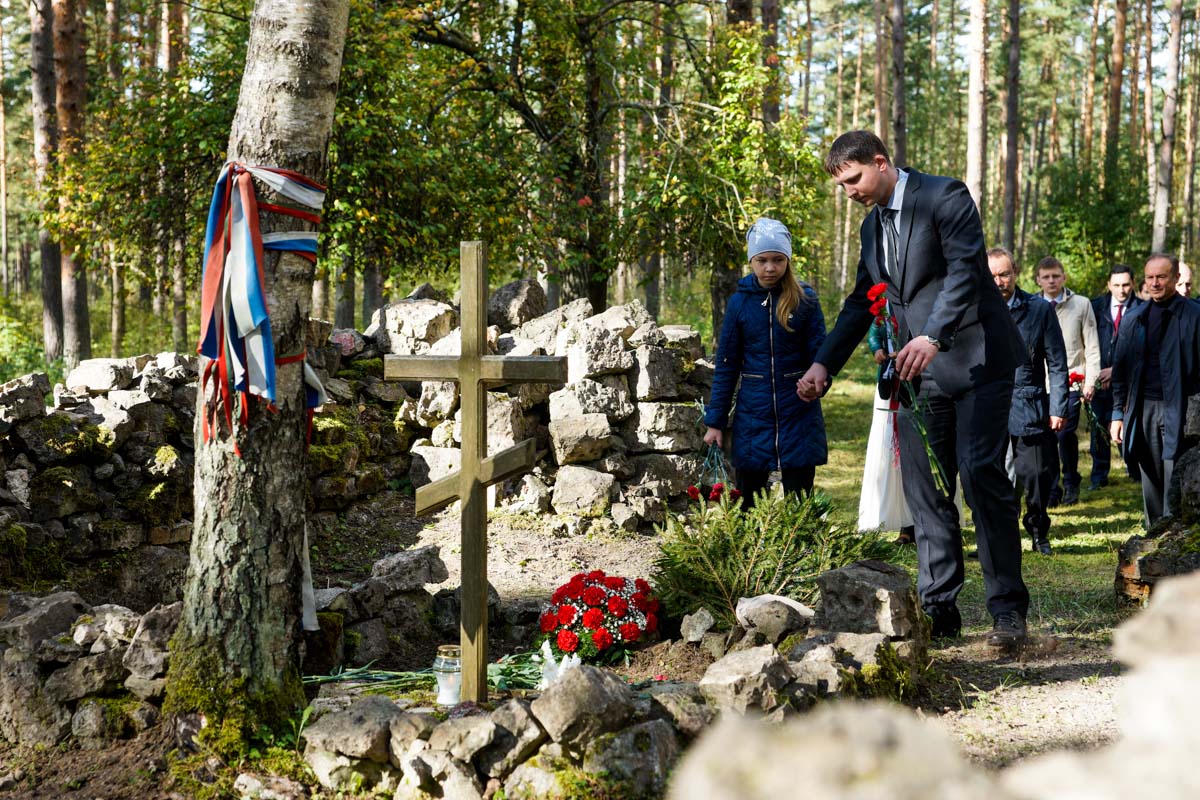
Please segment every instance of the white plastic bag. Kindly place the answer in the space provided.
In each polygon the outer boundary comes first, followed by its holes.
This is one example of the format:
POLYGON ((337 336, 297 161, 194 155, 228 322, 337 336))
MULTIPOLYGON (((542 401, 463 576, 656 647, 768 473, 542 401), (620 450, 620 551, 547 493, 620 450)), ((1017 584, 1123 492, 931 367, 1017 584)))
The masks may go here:
POLYGON ((894 446, 894 428, 899 413, 887 409, 887 402, 877 398, 867 447, 859 509, 858 530, 898 530, 913 523, 913 518, 904 495, 898 454, 894 446))

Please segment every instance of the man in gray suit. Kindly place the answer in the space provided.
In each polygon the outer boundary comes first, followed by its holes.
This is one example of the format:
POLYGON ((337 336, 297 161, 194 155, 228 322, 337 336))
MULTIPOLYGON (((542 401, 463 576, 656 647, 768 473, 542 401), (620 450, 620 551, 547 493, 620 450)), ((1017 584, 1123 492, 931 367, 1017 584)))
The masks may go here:
MULTIPOLYGON (((957 474, 961 477, 966 501, 973 511, 988 608, 995 622, 988 643, 1006 648, 1024 642, 1029 595, 1021 575, 1021 552, 1017 502, 1005 469, 1009 417, 1016 367, 1029 361, 1019 333, 989 271, 980 217, 963 182, 894 167, 883 141, 868 131, 851 131, 836 139, 824 166, 850 198, 872 209, 860 227, 861 252, 854 289, 810 368, 798 382, 797 393, 807 401, 821 397, 873 323, 868 290, 882 282, 898 322, 901 347, 895 358, 900 378, 920 383, 914 414, 922 414, 932 448, 952 488, 957 474)), ((923 444, 914 424, 900 425, 903 486, 916 524, 919 594, 936 636, 958 636, 962 623, 955 601, 964 583, 962 537, 954 499, 938 491, 923 444)))

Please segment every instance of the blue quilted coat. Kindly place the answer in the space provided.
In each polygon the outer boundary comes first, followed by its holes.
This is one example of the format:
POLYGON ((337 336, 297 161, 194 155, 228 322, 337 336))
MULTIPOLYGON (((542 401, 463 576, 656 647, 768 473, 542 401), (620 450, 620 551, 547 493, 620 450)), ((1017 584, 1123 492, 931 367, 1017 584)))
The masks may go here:
POLYGON ((827 442, 820 402, 804 403, 796 394, 796 383, 811 364, 826 335, 824 319, 817 296, 809 286, 801 284, 805 297, 788 319, 793 332, 788 332, 775 317, 780 289, 766 290, 751 273, 740 280, 726 310, 716 357, 715 375, 704 424, 727 431, 735 388, 738 397, 733 418, 733 465, 739 469, 764 470, 815 466, 827 463, 827 442))

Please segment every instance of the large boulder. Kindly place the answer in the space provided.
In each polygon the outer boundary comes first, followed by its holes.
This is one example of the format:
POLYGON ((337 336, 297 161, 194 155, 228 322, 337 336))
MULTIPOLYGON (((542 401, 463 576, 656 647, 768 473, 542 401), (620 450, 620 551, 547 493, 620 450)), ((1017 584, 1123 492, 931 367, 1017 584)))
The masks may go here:
POLYGON ((514 335, 532 342, 545 353, 552 355, 565 355, 555 350, 560 330, 569 324, 583 320, 592 315, 592 308, 587 298, 581 298, 551 311, 525 323, 513 331, 514 335))
POLYGON ((630 452, 639 453, 650 451, 676 453, 699 451, 702 443, 697 407, 693 404, 679 403, 641 402, 622 430, 622 434, 630 452))
POLYGON ((492 712, 490 719, 495 728, 494 740, 477 754, 475 762, 484 775, 498 778, 507 775, 520 764, 532 756, 546 739, 546 733, 531 712, 529 701, 515 698, 509 700, 492 712))
POLYGON ((694 453, 684 454, 671 454, 649 453, 632 457, 634 473, 633 485, 643 485, 653 483, 659 484, 667 495, 673 496, 681 494, 686 491, 687 487, 698 483, 702 462, 700 456, 694 453))
POLYGON ((488 324, 497 326, 504 331, 509 331, 546 313, 547 297, 537 280, 521 279, 504 285, 490 295, 488 303, 488 324))
POLYGON ((47 373, 37 372, 17 378, 0 385, 0 435, 4 434, 16 423, 41 416, 45 413, 45 398, 51 390, 47 373))
POLYGON ((391 724, 404 714, 396 703, 382 695, 367 695, 343 711, 328 713, 306 728, 303 737, 306 743, 304 757, 323 787, 335 791, 353 789, 394 789, 399 780, 398 771, 390 763, 391 724))
POLYGON ((435 544, 395 553, 375 562, 372 568, 372 578, 380 580, 390 593, 406 592, 424 589, 425 585, 445 581, 448 577, 448 571, 439 554, 440 548, 435 544))
POLYGON ((615 782, 628 797, 659 797, 666 786, 668 776, 680 751, 676 734, 671 725, 663 720, 653 720, 636 725, 617 733, 600 736, 588 743, 583 762, 585 772, 605 775, 608 781, 615 782))
POLYGON ((433 344, 451 332, 458 324, 458 315, 451 306, 435 300, 407 299, 398 303, 388 304, 375 311, 364 335, 373 339, 377 348, 383 353, 404 354, 426 353, 433 344))
POLYGON ((551 502, 556 514, 573 514, 584 517, 602 517, 610 507, 610 495, 615 479, 612 475, 583 467, 569 465, 561 468, 556 475, 555 486, 551 502))
POLYGON ((679 398, 683 380, 681 358, 677 351, 658 346, 642 345, 637 348, 634 354, 634 367, 632 375, 632 382, 634 394, 639 402, 679 398))
POLYGON ((721 709, 744 713, 752 708, 768 712, 778 704, 780 697, 779 693, 790 681, 792 677, 786 660, 769 644, 759 647, 730 653, 709 666, 699 684, 699 689, 709 703, 721 709))
POLYGON ((599 458, 609 449, 611 442, 611 431, 607 415, 601 414, 583 414, 578 416, 555 419, 550 420, 549 430, 555 461, 561 465, 593 461, 599 458))
POLYGON ((126 388, 131 384, 136 368, 136 364, 129 359, 98 358, 83 360, 67 374, 64 383, 68 391, 79 393, 93 393, 98 394, 126 388))
POLYGON ((73 623, 83 614, 88 613, 91 609, 76 592, 59 592, 35 599, 28 609, 0 623, 0 644, 13 646, 31 652, 44 640, 70 632, 73 623))
POLYGON ((967 763, 947 734, 912 715, 908 710, 882 705, 834 704, 776 727, 733 715, 724 717, 686 754, 675 771, 668 795, 669 800, 775 800, 779 798, 820 798, 828 800, 1007 800, 1013 796, 999 789, 990 774, 967 763))
POLYGON ((633 366, 633 355, 625 349, 624 342, 616 333, 584 323, 573 323, 559 332, 555 348, 557 354, 566 356, 568 360, 568 381, 573 382, 608 374, 627 372, 633 366))
POLYGON ((922 628, 920 607, 910 576, 903 568, 880 561, 863 560, 839 569, 825 572, 816 579, 822 596, 816 624, 825 630, 864 633, 879 632, 891 637, 908 638, 919 635, 922 628))
POLYGON ((634 697, 628 686, 619 678, 610 672, 586 665, 565 672, 562 677, 543 692, 531 705, 531 712, 553 741, 569 748, 581 749, 598 736, 621 729, 634 714, 634 697))
POLYGON ((419 445, 412 448, 411 452, 412 458, 410 477, 413 486, 417 488, 446 476, 458 470, 461 464, 461 451, 456 448, 447 448, 419 445))
POLYGON ((584 320, 590 325, 604 329, 616 334, 624 340, 629 340, 635 331, 643 325, 654 322, 653 317, 639 300, 635 300, 623 305, 612 306, 600 313, 590 317, 584 320))
POLYGON ((630 400, 628 388, 622 376, 605 376, 596 380, 585 378, 567 385, 549 395, 549 407, 551 421, 588 414, 604 414, 613 422, 624 420, 634 413, 635 407, 630 400))

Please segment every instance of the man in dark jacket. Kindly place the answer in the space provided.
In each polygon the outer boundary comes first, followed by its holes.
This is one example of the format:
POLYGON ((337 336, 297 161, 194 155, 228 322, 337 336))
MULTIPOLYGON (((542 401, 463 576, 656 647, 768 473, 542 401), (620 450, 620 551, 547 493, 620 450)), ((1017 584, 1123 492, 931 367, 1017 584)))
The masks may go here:
POLYGON ((1018 367, 1014 377, 1013 396, 1008 425, 1017 487, 1025 493, 1026 513, 1022 521, 1033 542, 1033 549, 1045 555, 1051 555, 1048 533, 1051 522, 1047 510, 1051 490, 1058 471, 1056 433, 1065 427, 1068 404, 1068 377, 1065 345, 1056 314, 1050 304, 1038 297, 1026 293, 1017 287, 1017 269, 1012 254, 1004 248, 994 248, 988 252, 989 268, 996 286, 1007 303, 1029 355, 1029 363, 1018 367))
MULTIPOLYGON (((988 608, 995 622, 988 642, 1006 648, 1024 641, 1029 595, 1021 575, 1021 547, 1014 490, 1004 466, 1008 443, 1007 427, 996 422, 1009 418, 1015 369, 1028 359, 1011 316, 988 272, 982 227, 976 206, 962 181, 895 168, 881 139, 868 131, 854 131, 837 137, 824 166, 850 198, 871 208, 860 229, 861 251, 855 286, 813 364, 798 383, 797 391, 806 401, 821 397, 873 323, 869 290, 883 282, 899 326, 898 372, 902 380, 921 379, 915 414, 922 414, 930 445, 952 488, 957 474, 961 477, 966 501, 973 511, 988 608)), ((900 425, 902 474, 906 498, 915 519, 918 556, 918 590, 935 636, 958 635, 962 624, 955 601, 964 583, 964 561, 958 511, 953 498, 939 491, 921 435, 913 423, 900 425)))
POLYGON ((1095 490, 1107 485, 1111 464, 1111 450, 1108 435, 1108 428, 1112 419, 1112 370, 1115 345, 1125 314, 1143 303, 1134 293, 1135 283, 1131 267, 1124 264, 1116 264, 1111 268, 1108 283, 1108 292, 1091 300, 1097 326, 1101 363, 1099 375, 1099 387, 1092 398, 1091 405, 1098 424, 1104 427, 1100 430, 1093 426, 1090 438, 1090 450, 1092 459, 1090 489, 1095 490))
POLYGON ((1123 456, 1140 467, 1146 527, 1175 514, 1166 490, 1171 481, 1174 461, 1182 452, 1184 424, 1189 396, 1200 392, 1200 305, 1177 295, 1178 261, 1174 256, 1155 253, 1147 260, 1144 271, 1150 301, 1130 311, 1124 320, 1117 341, 1112 376, 1114 408, 1110 430, 1114 441, 1122 445, 1123 456))

